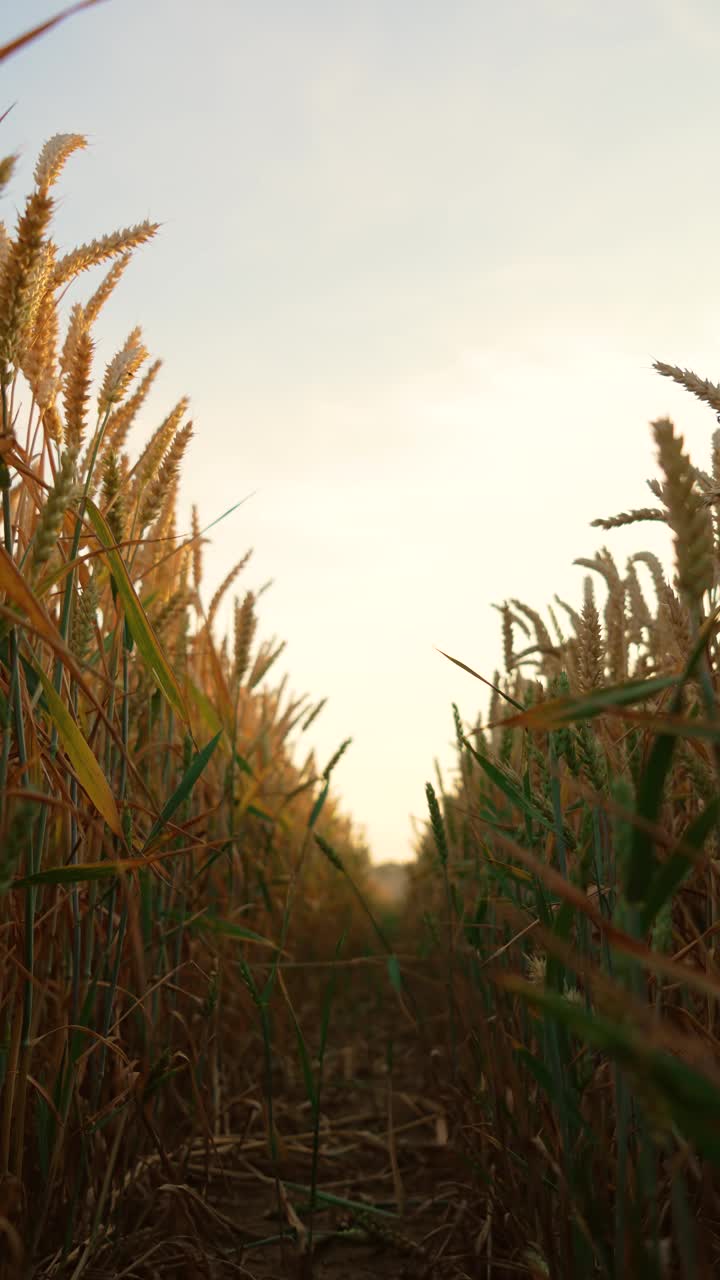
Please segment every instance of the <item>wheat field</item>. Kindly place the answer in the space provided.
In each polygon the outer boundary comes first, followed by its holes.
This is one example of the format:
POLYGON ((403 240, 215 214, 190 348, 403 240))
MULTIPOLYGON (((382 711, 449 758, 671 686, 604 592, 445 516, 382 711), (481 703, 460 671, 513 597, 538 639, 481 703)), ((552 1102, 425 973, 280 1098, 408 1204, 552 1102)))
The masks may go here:
MULTIPOLYGON (((709 1280, 720 1268, 720 1082, 717 955, 720 810, 720 427, 712 430, 705 467, 693 464, 671 419, 651 423, 653 505, 588 518, 610 545, 575 562, 586 571, 579 603, 555 598, 543 612, 511 596, 499 603, 505 667, 490 680, 453 655, 487 714, 452 712, 458 759, 453 782, 424 783, 428 819, 406 879, 377 873, 336 786, 350 738, 319 763, 311 740, 325 701, 295 696, 276 672, 284 643, 260 638, 262 596, 249 547, 210 597, 202 563, 223 522, 206 527, 196 507, 186 531, 177 515, 184 454, 197 425, 180 397, 157 424, 146 411, 162 368, 136 326, 103 366, 95 355, 110 299, 131 260, 151 252, 159 226, 147 220, 62 253, 52 234, 59 193, 87 139, 62 132, 45 143, 14 225, 0 225, 0 1259, 1 1277, 392 1277, 709 1280), (676 566, 670 583, 656 554, 640 549, 620 567, 610 548, 614 528, 651 522, 667 525, 676 566)), ((656 373, 683 387, 720 421, 720 386, 660 361, 656 373)), ((13 189, 14 155, 0 161, 0 186, 13 189)))

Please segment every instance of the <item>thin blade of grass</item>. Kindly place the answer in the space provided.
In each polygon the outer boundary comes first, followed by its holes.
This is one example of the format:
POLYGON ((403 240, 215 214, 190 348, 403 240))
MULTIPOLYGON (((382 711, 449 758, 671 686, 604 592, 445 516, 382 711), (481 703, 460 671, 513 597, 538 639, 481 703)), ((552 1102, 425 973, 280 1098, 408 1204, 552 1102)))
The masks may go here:
POLYGON ((668 689, 676 687, 683 676, 673 675, 653 678, 635 682, 625 682, 621 684, 602 688, 591 694, 573 698, 550 699, 535 705, 518 715, 505 718, 495 724, 505 727, 521 727, 537 730, 547 730, 567 725, 578 720, 587 720, 612 711, 616 707, 644 701, 668 689))
POLYGON ((0 47, 0 61, 4 60, 66 19, 81 11, 104 1, 105 0, 77 0, 79 2, 62 11, 0 47))
POLYGON ((189 722, 188 711, 178 682, 169 664, 159 640, 142 606, 125 564, 115 545, 115 540, 104 518, 92 500, 87 498, 87 513, 96 535, 103 546, 111 567, 115 583, 124 607, 127 624, 141 656, 171 705, 185 723, 189 722))
MULTIPOLYGON (((646 932, 651 926, 657 914, 668 900, 685 877, 695 865, 694 860, 681 853, 674 853, 658 870, 646 894, 645 899, 640 915, 640 928, 646 932)), ((683 843, 696 849, 700 853, 709 834, 717 824, 720 814, 720 795, 711 800, 703 811, 691 824, 683 836, 683 843)))
POLYGON ((211 758, 222 734, 221 729, 195 756, 186 771, 180 783, 166 803, 154 824, 145 842, 144 851, 148 851, 153 842, 179 807, 189 797, 211 758))
POLYGON ((681 1132, 697 1146, 713 1164, 720 1166, 720 1088, 708 1078, 668 1053, 651 1048, 640 1034, 627 1024, 617 1023, 595 1011, 589 1012, 555 992, 538 989, 536 985, 510 974, 498 974, 495 979, 499 985, 519 996, 632 1072, 634 1079, 654 1089, 665 1104, 681 1132))
POLYGON ((50 716, 56 727, 79 782, 114 834, 122 839, 122 826, 113 793, 97 760, 70 712, 39 665, 35 669, 43 688, 50 716))

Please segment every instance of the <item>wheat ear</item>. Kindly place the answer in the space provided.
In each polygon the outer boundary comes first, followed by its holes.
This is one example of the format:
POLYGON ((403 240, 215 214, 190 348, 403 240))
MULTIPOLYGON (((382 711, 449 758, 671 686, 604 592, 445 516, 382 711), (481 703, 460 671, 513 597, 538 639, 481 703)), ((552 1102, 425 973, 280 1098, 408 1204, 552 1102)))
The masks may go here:
POLYGON ((660 361, 655 361, 653 366, 657 372, 683 386, 692 394, 702 401, 708 404, 715 412, 720 413, 720 386, 699 377, 691 371, 660 361))
POLYGON ((709 511, 696 490, 692 465, 688 456, 683 450, 683 437, 675 435, 674 425, 668 418, 661 418, 652 424, 658 450, 659 462, 665 476, 666 497, 668 508, 668 522, 673 530, 679 589, 691 610, 699 606, 704 592, 712 587, 714 579, 712 520, 709 511))

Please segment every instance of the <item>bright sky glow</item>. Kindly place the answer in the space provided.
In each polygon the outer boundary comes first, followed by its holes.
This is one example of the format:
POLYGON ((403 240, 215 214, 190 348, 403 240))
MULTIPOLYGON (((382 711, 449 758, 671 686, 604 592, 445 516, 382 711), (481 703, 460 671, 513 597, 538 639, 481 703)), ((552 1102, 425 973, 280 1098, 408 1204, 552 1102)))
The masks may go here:
MULTIPOLYGON (((484 688, 434 651, 442 647, 490 678, 501 660, 499 616, 490 604, 515 596, 541 611, 556 593, 578 607, 585 571, 571 562, 608 544, 619 562, 644 547, 669 558, 668 532, 651 524, 603 534, 589 520, 652 502, 644 480, 656 473, 649 421, 668 412, 682 428, 696 463, 708 466, 713 415, 651 370, 656 357, 719 380, 720 291, 717 69, 720 13, 714 0, 358 0, 205 0, 112 0, 71 20, 2 65, 2 153, 20 150, 24 162, 0 213, 13 224, 41 144, 55 132, 85 132, 92 147, 71 159, 63 178, 57 230, 64 248, 150 216, 165 223, 155 242, 140 250, 103 319, 105 360, 137 322, 164 367, 133 448, 185 392, 197 429, 184 472, 183 511, 196 501, 206 524, 253 490, 256 495, 216 529, 206 553, 207 597, 248 546, 256 549, 240 589, 275 579, 260 608, 260 635, 287 639, 286 665, 294 691, 330 701, 309 733, 322 763, 349 734, 354 743, 337 770, 337 786, 378 860, 410 856, 411 813, 422 819, 434 757, 453 767, 451 701, 469 724, 487 704, 484 688)), ((6 0, 0 11, 0 42, 56 12, 62 0, 6 0)))

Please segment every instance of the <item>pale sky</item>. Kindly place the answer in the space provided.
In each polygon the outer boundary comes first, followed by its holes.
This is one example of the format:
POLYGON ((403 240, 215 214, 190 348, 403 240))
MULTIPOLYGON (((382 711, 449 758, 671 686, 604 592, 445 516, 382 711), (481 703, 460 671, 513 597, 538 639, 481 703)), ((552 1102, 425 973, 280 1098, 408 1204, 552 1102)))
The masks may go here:
MULTIPOLYGON (((99 359, 107 360, 137 322, 164 367, 131 448, 135 451, 181 395, 189 394, 196 431, 184 472, 183 512, 195 501, 206 524, 253 490, 256 495, 213 531, 206 552, 207 597, 246 548, 256 548, 237 590, 275 581, 260 603, 260 635, 288 640, 278 667, 296 693, 330 701, 301 744, 300 761, 314 743, 321 765, 347 735, 354 739, 335 776, 338 792, 379 860, 411 856, 411 814, 425 820, 425 781, 454 766, 452 700, 468 724, 487 708, 486 689, 434 651, 444 648, 489 678, 500 663, 500 617, 491 604, 513 596, 542 611, 556 592, 578 608, 585 571, 571 562, 608 544, 623 569, 628 553, 651 548, 669 562, 669 533, 654 524, 606 533, 588 527, 591 518, 654 503, 644 479, 657 473, 649 422, 668 412, 683 430, 695 462, 708 467, 714 416, 652 370, 657 357, 720 381, 720 168, 717 163, 720 14, 715 0, 274 0, 107 0, 27 47, 0 68, 0 112, 15 103, 3 125, 0 152, 21 151, 22 164, 0 214, 13 225, 42 142, 57 132, 84 132, 92 146, 69 161, 61 182, 57 234, 64 248, 150 216, 164 224, 156 239, 140 251, 104 315, 99 359)), ((0 43, 56 12, 63 0, 0 0, 0 43)))

